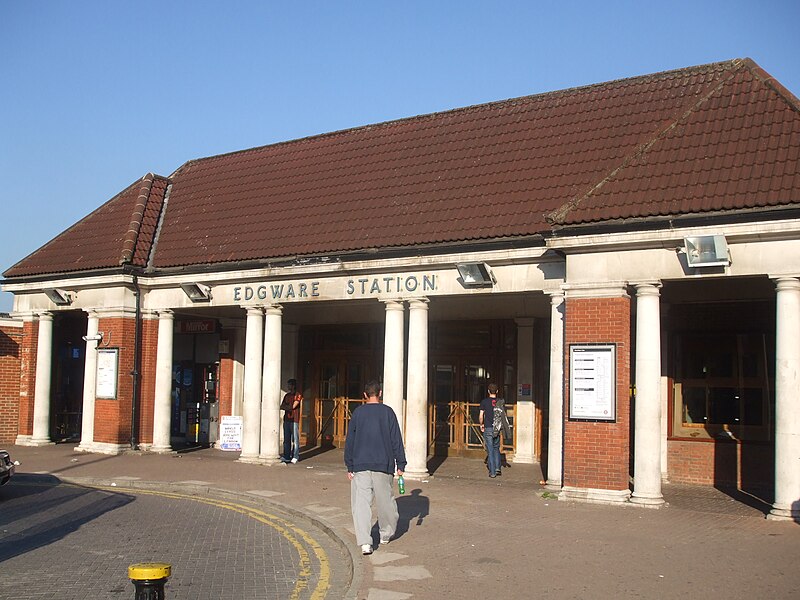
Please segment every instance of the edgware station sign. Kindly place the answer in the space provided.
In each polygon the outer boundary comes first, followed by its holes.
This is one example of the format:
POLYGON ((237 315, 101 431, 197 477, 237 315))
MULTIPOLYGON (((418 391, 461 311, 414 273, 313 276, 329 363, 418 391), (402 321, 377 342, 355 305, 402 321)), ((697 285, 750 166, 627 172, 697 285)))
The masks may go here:
POLYGON ((394 275, 345 279, 315 280, 304 280, 244 285, 236 285, 232 287, 232 300, 236 303, 255 301, 298 301, 316 299, 344 299, 389 296, 420 295, 426 293, 436 292, 439 286, 439 275, 431 273, 426 274, 394 275))

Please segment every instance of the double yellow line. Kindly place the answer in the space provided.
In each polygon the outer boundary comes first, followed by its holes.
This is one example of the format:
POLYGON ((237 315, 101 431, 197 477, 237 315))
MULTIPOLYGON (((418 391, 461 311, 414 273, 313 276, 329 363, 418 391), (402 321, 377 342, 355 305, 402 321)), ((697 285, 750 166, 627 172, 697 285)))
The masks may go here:
POLYGON ((310 596, 310 600, 320 600, 324 599, 330 587, 330 565, 326 552, 307 532, 299 528, 289 521, 277 516, 245 505, 204 497, 199 497, 176 493, 146 490, 135 488, 99 487, 95 488, 117 493, 122 492, 126 493, 154 495, 173 499, 190 500, 236 512, 272 527, 291 543, 299 554, 299 569, 298 578, 291 596, 290 600, 298 600, 302 592, 309 588, 312 574, 312 561, 306 545, 310 547, 317 560, 319 567, 318 581, 310 596))

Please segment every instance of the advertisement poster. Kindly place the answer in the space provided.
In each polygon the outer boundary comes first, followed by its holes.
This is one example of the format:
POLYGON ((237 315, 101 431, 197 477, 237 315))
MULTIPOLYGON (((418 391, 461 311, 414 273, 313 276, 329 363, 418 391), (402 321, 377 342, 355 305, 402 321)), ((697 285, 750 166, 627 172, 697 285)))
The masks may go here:
POLYGON ((616 420, 615 409, 616 371, 615 373, 615 345, 571 345, 570 351, 569 419, 601 420, 612 421, 616 420))
POLYGON ((219 448, 225 451, 241 451, 243 422, 242 416, 221 416, 219 435, 219 448))

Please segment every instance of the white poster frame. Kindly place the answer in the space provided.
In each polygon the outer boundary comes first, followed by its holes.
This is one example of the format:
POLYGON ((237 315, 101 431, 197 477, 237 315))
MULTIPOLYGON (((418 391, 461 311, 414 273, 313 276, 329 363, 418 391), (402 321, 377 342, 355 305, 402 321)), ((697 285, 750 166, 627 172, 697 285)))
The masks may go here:
POLYGON ((593 421, 616 422, 616 344, 570 344, 569 419, 576 421, 593 421), (588 363, 590 373, 578 363, 588 363))
POLYGON ((99 347, 97 359, 96 384, 95 397, 101 399, 117 399, 117 394, 118 369, 119 355, 119 349, 115 348, 108 349, 99 347))

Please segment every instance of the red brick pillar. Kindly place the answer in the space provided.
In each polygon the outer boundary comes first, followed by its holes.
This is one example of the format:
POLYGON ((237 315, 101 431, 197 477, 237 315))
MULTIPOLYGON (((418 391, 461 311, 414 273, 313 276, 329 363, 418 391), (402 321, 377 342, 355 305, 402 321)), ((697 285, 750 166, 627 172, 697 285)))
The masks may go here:
POLYGON ((157 318, 144 317, 142 323, 141 335, 140 390, 139 388, 140 403, 138 412, 139 430, 139 444, 146 446, 151 445, 153 440, 154 411, 155 399, 155 380, 158 334, 158 322, 157 318))
POLYGON ((598 502, 624 502, 629 499, 630 413, 630 367, 631 303, 624 287, 618 289, 607 289, 592 296, 592 291, 585 289, 571 293, 567 291, 565 310, 565 374, 564 471, 561 498, 598 502), (616 419, 612 421, 571 420, 569 416, 570 372, 569 356, 570 346, 575 344, 614 344, 616 348, 616 419))
POLYGON ((110 452, 121 451, 128 447, 131 439, 131 416, 133 397, 133 380, 131 374, 134 368, 135 332, 136 325, 134 316, 117 316, 117 314, 105 316, 100 314, 98 330, 104 335, 98 346, 98 350, 114 349, 118 351, 116 390, 116 398, 97 398, 95 406, 94 445, 100 446, 102 450, 110 452))
POLYGON ((33 421, 37 356, 38 344, 38 322, 32 316, 24 317, 20 350, 20 363, 18 421, 18 430, 17 443, 23 443, 31 439, 33 432, 33 421))
POLYGON ((23 335, 23 322, 18 320, 0 319, 0 443, 5 445, 14 444, 19 431, 20 375, 20 354, 23 335))

